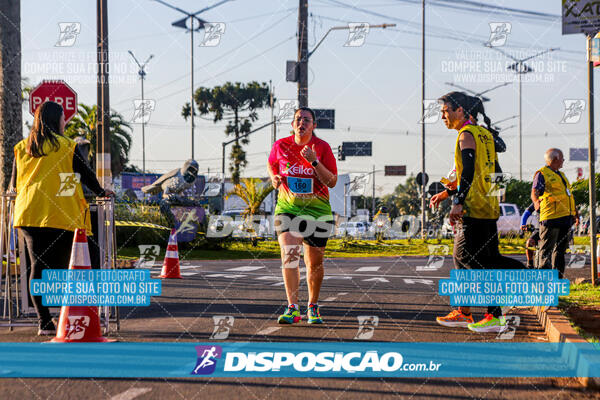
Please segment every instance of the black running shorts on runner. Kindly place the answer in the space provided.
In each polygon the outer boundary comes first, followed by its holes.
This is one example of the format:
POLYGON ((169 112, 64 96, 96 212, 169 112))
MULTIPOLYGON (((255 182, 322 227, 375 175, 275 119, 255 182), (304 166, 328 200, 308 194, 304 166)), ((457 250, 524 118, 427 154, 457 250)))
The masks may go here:
POLYGON ((288 232, 294 232, 300 234, 303 238, 303 242, 312 247, 325 247, 333 229, 333 221, 318 221, 305 219, 289 213, 275 214, 274 223, 274 227, 278 237, 281 233, 288 232))

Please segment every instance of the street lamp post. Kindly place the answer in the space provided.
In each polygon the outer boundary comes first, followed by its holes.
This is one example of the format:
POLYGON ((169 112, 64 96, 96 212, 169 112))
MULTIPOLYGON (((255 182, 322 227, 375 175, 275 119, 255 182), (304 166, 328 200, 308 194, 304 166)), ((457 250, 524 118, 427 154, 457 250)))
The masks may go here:
POLYGON ((195 128, 194 113, 194 43, 193 39, 195 30, 197 31, 204 29, 204 25, 208 22, 196 16, 206 11, 233 0, 222 0, 210 6, 208 6, 195 13, 190 13, 180 8, 167 3, 161 0, 153 0, 182 13, 186 16, 180 20, 173 22, 172 26, 186 29, 190 32, 191 68, 191 94, 190 98, 191 126, 191 158, 194 159, 194 132, 195 128), (194 20, 198 21, 198 26, 194 28, 194 20), (189 19, 189 28, 186 24, 189 19))
POLYGON ((509 54, 497 47, 487 45, 485 46, 498 51, 515 62, 506 68, 512 70, 518 75, 519 91, 519 120, 518 124, 519 128, 519 179, 523 181, 522 166, 522 75, 533 71, 535 71, 524 62, 550 52, 558 50, 560 48, 551 48, 522 59, 518 59, 509 54))
POLYGON ((143 114, 142 115, 142 168, 144 180, 144 185, 146 185, 145 177, 146 173, 145 162, 145 115, 144 90, 144 81, 146 73, 144 68, 153 57, 152 53, 142 65, 139 62, 131 50, 128 50, 129 53, 137 64, 139 68, 138 73, 140 77, 141 85, 141 98, 143 114))
MULTIPOLYGON (((305 73, 308 68, 308 60, 315 52, 331 31, 338 30, 347 30, 351 28, 350 26, 334 26, 336 27, 331 27, 319 41, 311 51, 307 52, 305 57, 300 57, 299 61, 301 74, 305 74, 298 79, 298 101, 300 107, 307 106, 308 100, 308 90, 307 73, 305 73)), ((374 28, 382 28, 395 27, 397 24, 380 24, 378 25, 369 25, 369 29, 374 28)), ((303 40, 303 38, 299 36, 299 41, 303 40)), ((304 55, 304 52, 300 53, 304 55)))

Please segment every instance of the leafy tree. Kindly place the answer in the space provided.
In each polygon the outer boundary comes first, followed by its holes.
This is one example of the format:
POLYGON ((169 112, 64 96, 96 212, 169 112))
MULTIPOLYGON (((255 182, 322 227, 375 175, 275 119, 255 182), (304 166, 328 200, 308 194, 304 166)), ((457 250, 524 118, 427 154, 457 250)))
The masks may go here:
MULTIPOLYGON (((575 200, 576 206, 587 206, 589 203, 589 179, 582 179, 572 183, 572 190, 575 200)), ((595 178, 596 190, 596 200, 600 202, 600 173, 598 173, 595 178)))
MULTIPOLYGON (((127 162, 132 143, 131 128, 130 124, 125 121, 123 116, 115 111, 111 111, 110 121, 111 161, 111 169, 113 177, 119 175, 124 169, 127 162)), ((97 106, 89 106, 81 103, 78 108, 78 112, 65 129, 65 136, 72 138, 79 136, 83 136, 91 142, 89 157, 92 167, 95 168, 96 162, 96 137, 97 115, 97 106)))
POLYGON ((273 190, 273 188, 270 182, 264 182, 260 179, 256 178, 242 178, 240 183, 236 184, 232 190, 227 194, 227 198, 233 195, 240 197, 242 201, 246 204, 246 208, 244 210, 243 215, 251 217, 259 212, 261 205, 266 198, 273 190))
POLYGON ((264 182, 257 178, 242 178, 240 183, 236 184, 232 190, 227 194, 227 198, 233 195, 239 196, 246 205, 242 215, 245 215, 245 225, 249 231, 253 234, 252 243, 256 247, 257 241, 256 233, 253 228, 253 216, 259 212, 261 205, 268 195, 274 190, 270 182, 264 182))
POLYGON ((13 147, 23 138, 21 80, 21 41, 20 18, 21 12, 20 1, 0 0, 0 134, 0 185, 2 190, 7 189, 11 176, 14 156, 13 147))
MULTIPOLYGON (((246 153, 241 146, 249 143, 248 137, 240 139, 242 135, 251 131, 252 123, 258 119, 256 110, 267 107, 269 103, 270 94, 267 84, 254 81, 247 84, 227 82, 223 85, 212 88, 201 87, 197 89, 194 95, 194 101, 200 115, 213 114, 213 122, 227 121, 225 132, 227 136, 233 135, 236 141, 232 146, 230 157, 231 161, 230 170, 233 182, 238 185, 240 178, 240 170, 247 166, 246 153)), ((188 102, 182 109, 182 114, 186 120, 191 114, 191 107, 188 102)))
POLYGON ((512 203, 517 205, 521 211, 525 210, 532 202, 531 197, 532 182, 527 181, 523 181, 511 178, 507 183, 505 195, 504 202, 508 203, 512 203))

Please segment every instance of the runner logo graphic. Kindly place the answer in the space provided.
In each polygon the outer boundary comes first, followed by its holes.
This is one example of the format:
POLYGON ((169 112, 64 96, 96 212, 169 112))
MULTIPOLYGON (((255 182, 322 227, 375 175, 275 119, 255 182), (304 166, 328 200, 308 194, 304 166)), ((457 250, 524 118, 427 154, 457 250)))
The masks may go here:
POLYGON ((565 268, 578 269, 585 267, 586 262, 589 258, 591 253, 589 245, 571 245, 570 248, 570 258, 565 268))
POLYGON ((443 267, 444 262, 445 258, 449 253, 449 246, 445 245, 428 245, 428 249, 429 255, 426 266, 417 266, 415 271, 434 271, 438 270, 443 267))
POLYGON ((76 41, 77 37, 81 31, 81 24, 78 22, 67 22, 63 23, 59 23, 59 31, 60 29, 59 37, 54 47, 70 47, 74 45, 76 41))
POLYGON ((563 117, 559 123, 564 124, 575 124, 579 122, 583 114, 583 112, 586 108, 586 101, 582 99, 563 99, 565 109, 563 117))
POLYGON ((508 173, 494 173, 489 175, 486 179, 486 181, 491 183, 490 189, 488 191, 487 196, 504 196, 506 189, 508 181, 511 179, 512 175, 508 173))
POLYGON ((78 340, 83 338, 86 330, 89 326, 90 320, 90 316, 68 316, 68 323, 66 329, 65 339, 74 340, 78 340))
POLYGON ((73 196, 75 193, 77 186, 80 182, 80 173, 59 173, 60 181, 60 186, 56 196, 62 197, 66 197, 73 196))
POLYGON ((208 375, 214 373, 217 363, 217 359, 220 359, 222 355, 222 350, 221 346, 195 346, 198 357, 195 369, 190 373, 193 375, 208 375))
POLYGON ((370 26, 368 23, 348 23, 349 31, 349 35, 347 40, 344 44, 344 47, 360 47, 365 43, 366 37, 369 32, 370 26))
POLYGON ((221 38, 225 31, 226 24, 222 22, 218 22, 214 23, 205 23, 204 25, 205 35, 203 40, 200 44, 200 46, 207 47, 215 47, 220 44, 221 38))
POLYGON ((419 123, 432 124, 438 122, 440 118, 441 112, 441 105, 438 100, 432 99, 423 100, 423 104, 424 110, 423 116, 419 123))
POLYGON ((230 331, 233 326, 234 322, 234 316, 213 316, 214 328, 211 336, 210 337, 211 340, 223 340, 228 338, 230 331))
POLYGON ((504 46, 512 29, 511 23, 507 22, 489 22, 490 30, 490 40, 485 44, 489 47, 497 47, 504 46))
POLYGON ((150 268, 154 266, 154 263, 159 254, 160 250, 160 245, 139 245, 140 255, 137 267, 140 268, 150 268))
POLYGON ((505 317, 506 325, 506 330, 502 332, 497 335, 496 339, 505 340, 510 340, 514 338, 517 328, 520 324, 520 316, 512 315, 508 315, 505 317))
POLYGON ((294 117, 295 110, 298 108, 298 101, 294 99, 281 99, 277 101, 278 110, 276 120, 277 118, 278 123, 291 123, 294 117))
POLYGON ((357 316, 359 326, 358 331, 354 338, 356 340, 368 340, 372 338, 376 327, 378 326, 379 318, 378 316, 357 316))
POLYGON ((134 114, 132 118, 132 123, 148 123, 150 119, 151 112, 155 110, 155 100, 149 99, 142 100, 134 100, 134 114))
POLYGON ((196 214, 196 209, 192 209, 184 214, 182 219, 183 221, 175 233, 179 234, 192 233, 196 231, 197 227, 195 223, 201 222, 196 214))

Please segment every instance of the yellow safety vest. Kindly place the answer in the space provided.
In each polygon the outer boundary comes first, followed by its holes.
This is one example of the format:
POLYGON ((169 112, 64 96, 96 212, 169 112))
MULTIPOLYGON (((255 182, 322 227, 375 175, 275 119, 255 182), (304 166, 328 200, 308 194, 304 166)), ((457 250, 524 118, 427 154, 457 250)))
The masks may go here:
POLYGON ((466 125, 458 132, 455 149, 455 161, 457 181, 459 185, 463 169, 461 152, 459 141, 462 132, 467 131, 472 134, 476 142, 475 157, 475 168, 473 180, 467 196, 463 205, 466 217, 481 219, 497 219, 499 216, 499 204, 498 197, 490 195, 493 183, 492 181, 494 176, 496 155, 493 137, 491 133, 486 129, 477 125, 466 125))
POLYGON ((27 152, 27 139, 20 141, 14 148, 17 170, 16 185, 17 195, 15 204, 14 221, 14 227, 39 227, 54 228, 72 231, 78 228, 84 228, 91 235, 91 223, 88 205, 84 197, 82 187, 73 169, 73 159, 76 143, 72 140, 62 136, 58 136, 60 147, 55 151, 47 140, 44 145, 45 156, 39 157, 32 157, 27 152))
POLYGON ((571 192, 571 187, 565 175, 561 171, 555 172, 546 166, 537 171, 544 177, 545 185, 544 193, 540 197, 540 221, 558 218, 571 215, 575 215, 575 210, 574 197, 571 192))

